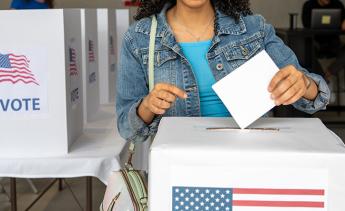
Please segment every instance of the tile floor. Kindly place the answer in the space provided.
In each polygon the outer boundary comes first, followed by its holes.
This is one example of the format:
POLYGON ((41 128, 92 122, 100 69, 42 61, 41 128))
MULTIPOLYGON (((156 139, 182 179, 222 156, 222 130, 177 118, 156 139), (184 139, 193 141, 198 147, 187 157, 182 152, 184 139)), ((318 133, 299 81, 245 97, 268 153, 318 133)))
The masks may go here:
MULTIPOLYGON (((30 209, 32 211, 79 211, 83 210, 78 206, 71 193, 65 185, 64 189, 61 191, 58 190, 58 183, 55 184, 41 199, 37 204, 30 209)), ((34 200, 37 195, 33 193, 25 179, 18 179, 17 183, 18 199, 18 211, 22 211, 34 200)), ((77 178, 75 179, 68 179, 67 181, 70 186, 77 197, 81 205, 85 207, 86 194, 85 183, 85 178, 77 178)), ((105 185, 98 180, 93 178, 93 210, 95 211, 99 210, 99 206, 101 202, 105 189, 105 185)), ((10 211, 10 203, 8 198, 6 194, 0 193, 0 211, 10 211)), ((39 190, 42 190, 52 180, 48 179, 36 179, 32 180, 39 190)), ((9 192, 9 179, 5 179, 0 183, 4 185, 6 191, 9 192)))

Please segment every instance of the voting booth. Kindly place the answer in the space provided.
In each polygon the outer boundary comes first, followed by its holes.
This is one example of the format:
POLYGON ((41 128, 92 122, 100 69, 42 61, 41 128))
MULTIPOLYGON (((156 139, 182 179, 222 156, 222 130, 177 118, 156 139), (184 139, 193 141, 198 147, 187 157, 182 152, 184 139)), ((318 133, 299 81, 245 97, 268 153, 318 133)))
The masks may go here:
POLYGON ((72 144, 81 134, 83 125, 82 102, 81 57, 81 35, 80 10, 67 10, 57 9, 55 10, 22 10, 0 11, 0 25, 2 29, 0 44, 0 125, 1 129, 0 140, 1 156, 7 157, 32 156, 54 156, 68 153, 69 148, 72 144))
POLYGON ((99 73, 98 67, 99 69, 98 46, 98 42, 97 19, 97 9, 82 9, 81 12, 82 39, 83 65, 83 91, 84 119, 84 123, 92 121, 97 113, 99 109, 100 104, 99 73))
POLYGON ((116 70, 117 50, 118 48, 116 40, 116 9, 97 9, 98 21, 98 32, 99 54, 99 58, 100 82, 100 100, 101 104, 110 104, 114 103, 115 97, 115 91, 116 70))
POLYGON ((98 21, 98 33, 99 55, 99 59, 100 87, 100 100, 101 104, 113 104, 115 99, 116 84, 115 83, 116 79, 116 75, 119 58, 120 51, 123 35, 127 30, 129 26, 129 10, 125 9, 118 10, 112 9, 97 9, 98 21))
POLYGON ((151 147, 150 157, 149 198, 149 207, 150 211, 163 210, 193 210, 270 211, 277 211, 281 210, 298 211, 314 210, 325 211, 345 211, 345 147, 341 140, 325 127, 319 119, 299 119, 267 118, 261 119, 254 123, 250 129, 237 129, 234 121, 229 118, 163 118, 160 124, 158 132, 151 147))
POLYGON ((117 44, 116 55, 117 61, 121 60, 120 59, 120 52, 123 40, 124 35, 128 29, 130 24, 130 18, 129 20, 130 12, 128 9, 117 9, 116 12, 116 46, 117 44))

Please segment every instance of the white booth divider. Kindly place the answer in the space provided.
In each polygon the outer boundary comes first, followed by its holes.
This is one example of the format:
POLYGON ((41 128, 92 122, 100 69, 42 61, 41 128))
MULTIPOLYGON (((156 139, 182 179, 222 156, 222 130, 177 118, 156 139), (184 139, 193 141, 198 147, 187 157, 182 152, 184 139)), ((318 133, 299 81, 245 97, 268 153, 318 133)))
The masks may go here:
POLYGON ((130 14, 128 9, 119 9, 117 10, 116 11, 116 31, 117 35, 116 38, 117 46, 118 46, 116 55, 117 57, 117 61, 121 60, 120 59, 120 51, 122 44, 122 42, 125 32, 128 30, 130 22, 129 16, 130 14))
POLYGON ((0 125, 1 129, 0 138, 0 157, 20 157, 53 156, 66 154, 74 141, 81 135, 83 126, 82 102, 81 57, 81 35, 80 10, 73 9, 69 10, 55 9, 57 10, 22 10, 0 11, 0 25, 2 29, 0 43, 0 125))
POLYGON ((115 31, 115 27, 110 26, 115 25, 115 21, 110 17, 114 14, 114 10, 106 9, 97 9, 98 21, 98 33, 99 55, 99 64, 100 82, 101 80, 100 87, 100 100, 101 104, 109 104, 114 103, 115 87, 115 77, 116 73, 115 67, 115 63, 111 62, 115 60, 115 51, 116 47, 114 41, 115 31))
POLYGON ((115 95, 116 87, 115 85, 117 68, 119 59, 119 54, 122 40, 124 32, 128 29, 129 25, 129 11, 125 9, 118 10, 112 9, 98 9, 97 13, 98 15, 98 33, 99 55, 99 63, 100 85, 100 100, 101 104, 113 104, 115 99, 115 95))
POLYGON ((100 103, 99 79, 98 60, 99 62, 98 53, 98 42, 97 19, 97 9, 82 9, 81 14, 82 35, 83 69, 83 91, 84 119, 84 125, 88 122, 93 121, 99 109, 100 103))

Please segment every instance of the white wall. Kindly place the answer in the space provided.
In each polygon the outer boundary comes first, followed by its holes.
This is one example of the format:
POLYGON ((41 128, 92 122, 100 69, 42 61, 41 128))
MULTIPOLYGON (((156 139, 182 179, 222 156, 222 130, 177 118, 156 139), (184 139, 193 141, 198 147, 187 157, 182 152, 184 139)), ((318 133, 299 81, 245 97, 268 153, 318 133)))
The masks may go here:
MULTIPOLYGON (((288 27, 289 25, 289 13, 297 13, 301 14, 302 8, 303 5, 305 1, 301 0, 252 0, 251 3, 251 7, 254 13, 257 13, 263 15, 269 23, 270 23, 277 27, 288 27)), ((301 26, 301 16, 299 15, 298 19, 299 21, 298 26, 301 26)))
MULTIPOLYGON (((302 6, 305 0, 251 0, 252 9, 256 13, 262 14, 266 18, 268 22, 272 23, 275 27, 288 27, 289 23, 289 13, 294 12, 301 14, 302 6)), ((55 0, 56 4, 56 7, 60 8, 64 7, 69 8, 78 8, 82 7, 89 8, 122 8, 122 0, 55 0)), ((11 0, 0 0, 0 9, 5 9, 9 7, 11 0)), ((135 14, 135 8, 131 9, 131 15, 135 14)), ((301 17, 299 14, 299 26, 301 26, 301 17)), ((345 0, 340 0, 343 1, 345 4, 345 0)))

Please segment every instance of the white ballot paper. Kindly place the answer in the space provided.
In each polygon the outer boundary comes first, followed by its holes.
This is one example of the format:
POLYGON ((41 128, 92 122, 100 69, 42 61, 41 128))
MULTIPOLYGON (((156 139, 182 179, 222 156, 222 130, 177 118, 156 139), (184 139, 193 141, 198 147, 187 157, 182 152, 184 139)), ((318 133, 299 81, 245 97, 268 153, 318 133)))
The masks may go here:
POLYGON ((217 94, 218 95, 237 123, 242 129, 247 127, 275 106, 274 102, 270 97, 271 93, 269 93, 268 88, 270 82, 279 69, 270 57, 265 50, 263 50, 247 62, 235 70, 215 84, 212 87, 217 94))

